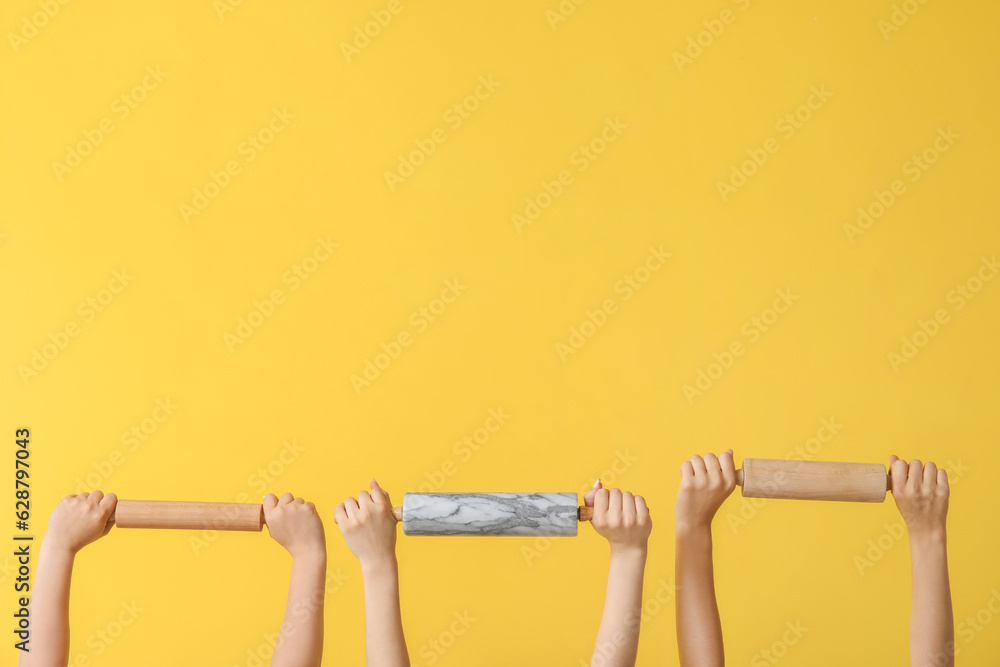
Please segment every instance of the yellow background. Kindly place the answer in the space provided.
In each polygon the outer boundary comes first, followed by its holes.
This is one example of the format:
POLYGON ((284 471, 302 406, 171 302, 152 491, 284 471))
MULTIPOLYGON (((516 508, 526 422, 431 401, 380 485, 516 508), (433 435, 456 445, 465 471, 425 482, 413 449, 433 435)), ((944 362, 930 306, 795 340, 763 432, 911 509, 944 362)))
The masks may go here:
MULTIPOLYGON (((39 538, 54 503, 121 452, 101 488, 127 498, 259 501, 257 468, 281 469, 266 489, 314 499, 326 522, 332 575, 326 618, 326 664, 363 664, 361 574, 333 522, 333 507, 376 477, 397 501, 451 463, 440 491, 582 491, 597 477, 647 496, 653 518, 639 665, 675 665, 672 507, 683 459, 733 446, 738 458, 793 456, 831 417, 844 426, 812 456, 820 460, 887 462, 890 453, 953 465, 950 552, 956 625, 985 608, 1000 585, 996 499, 999 280, 990 281, 960 310, 947 296, 998 251, 997 4, 926 2, 898 30, 882 34, 892 2, 588 2, 552 28, 550 2, 410 2, 349 62, 340 46, 388 3, 244 2, 222 16, 210 0, 180 3, 70 2, 16 49, 9 41, 40 8, 34 0, 3 2, 0 249, 3 451, 13 458, 15 427, 33 429, 33 533, 39 538), (204 211, 186 223, 178 208, 232 159, 242 170, 204 211), (574 180, 532 224, 517 230, 510 217, 565 168, 574 180), (448 137, 394 192, 383 175, 437 127, 448 137), (725 202, 716 185, 771 136, 780 148, 725 202), (912 360, 894 369, 888 356, 941 307, 950 318, 912 360), (850 241, 845 227, 898 177, 907 189, 867 231, 850 241), (233 352, 223 339, 275 288, 287 300, 233 352), (618 309, 565 363, 556 348, 609 297, 618 309), (52 166, 106 117, 116 126, 61 182, 52 166), (414 341, 360 394, 350 382, 401 331, 414 341), (703 395, 690 402, 682 391, 736 340, 746 349, 703 395), (328 236, 340 248, 296 291, 281 277, 328 236), (570 159, 611 118, 628 126, 583 172, 570 159), (295 117, 252 162, 239 152, 241 142, 267 125, 276 107, 295 117), (168 396, 179 407, 133 452, 119 440, 168 396), (135 279, 88 323, 77 308, 123 268, 135 279), (409 316, 432 302, 450 278, 468 287, 423 333, 409 316), (755 343, 740 329, 770 306, 780 288, 799 298, 755 343), (628 301, 614 286, 646 261, 651 245, 672 255, 628 301), (959 137, 915 183, 902 170, 949 126, 959 137), (467 461, 452 446, 481 427, 494 407, 511 418, 467 461), (726 8, 734 19, 681 72, 674 58, 726 8), (36 377, 18 373, 70 321, 81 329, 36 377), (500 84, 457 129, 443 115, 491 75, 500 84), (158 66, 168 74, 124 120, 111 107, 158 66), (790 138, 775 125, 807 101, 813 85, 832 94, 790 138), (276 463, 286 441, 305 448, 289 465, 276 463)), ((717 586, 730 663, 758 664, 792 622, 809 629, 779 660, 784 665, 906 664, 910 588, 908 551, 895 506, 771 501, 758 508, 736 495, 721 509, 715 531, 717 586)), ((282 618, 291 559, 264 534, 223 534, 195 554, 197 533, 119 530, 80 553, 72 593, 73 653, 99 665, 247 665, 282 618), (95 638, 132 602, 144 611, 98 656, 95 638)), ((538 543, 531 539, 399 538, 404 623, 413 664, 430 665, 428 642, 449 631, 455 612, 476 618, 435 665, 578 665, 590 655, 603 604, 608 548, 587 525, 578 537, 538 543)), ((999 620, 958 640, 964 666, 998 665, 999 620)), ((8 641, 14 576, 4 556, 2 607, 8 641)))

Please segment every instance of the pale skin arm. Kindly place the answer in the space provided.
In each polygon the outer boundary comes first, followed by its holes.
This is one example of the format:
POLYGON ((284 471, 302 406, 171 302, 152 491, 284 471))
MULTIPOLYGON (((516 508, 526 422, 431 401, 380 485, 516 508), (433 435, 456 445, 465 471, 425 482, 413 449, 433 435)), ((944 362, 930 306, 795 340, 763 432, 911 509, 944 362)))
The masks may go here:
POLYGON ((327 559, 325 535, 321 519, 312 503, 285 493, 279 498, 269 493, 263 500, 265 519, 270 536, 288 551, 292 557, 292 569, 285 614, 271 663, 271 667, 317 667, 321 665, 323 649, 325 592, 327 559))
POLYGON ((63 667, 68 664, 70 636, 69 621, 69 599, 72 570, 76 553, 83 547, 107 534, 112 527, 106 523, 114 510, 117 500, 114 494, 103 495, 101 491, 64 497, 51 514, 46 532, 39 551, 36 574, 30 597, 30 652, 20 652, 19 667, 63 667))
POLYGON ((911 555, 913 593, 910 628, 910 659, 912 667, 954 667, 954 624, 947 562, 946 521, 950 494, 946 470, 938 470, 932 461, 924 465, 918 460, 907 462, 892 456, 890 462, 893 496, 908 529, 911 555))
POLYGON ((610 561, 605 604, 591 664, 606 667, 632 667, 636 660, 640 628, 643 582, 648 539, 653 525, 644 498, 616 489, 603 489, 599 479, 593 489, 585 494, 585 505, 595 509, 591 523, 596 532, 608 540, 610 547, 610 561))
POLYGON ((676 531, 676 617, 679 655, 681 667, 722 667, 725 663, 722 629, 715 593, 712 554, 712 540, 711 523, 718 509, 735 488, 735 467, 731 449, 717 457, 710 453, 702 457, 694 456, 681 467, 681 483, 675 507, 676 531))
POLYGON ((335 509, 335 519, 349 548, 359 561, 363 577, 365 610, 366 660, 367 667, 409 667, 410 663, 403 633, 400 606, 398 567, 395 553, 396 523, 388 494, 372 479, 370 493, 362 491, 357 499, 349 497, 335 509))

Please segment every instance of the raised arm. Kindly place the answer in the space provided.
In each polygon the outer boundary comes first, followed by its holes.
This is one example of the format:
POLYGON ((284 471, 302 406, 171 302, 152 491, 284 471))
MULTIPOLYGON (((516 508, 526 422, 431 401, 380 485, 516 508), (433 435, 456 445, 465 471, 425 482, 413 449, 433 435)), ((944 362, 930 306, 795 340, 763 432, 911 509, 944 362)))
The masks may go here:
POLYGON ((293 563, 285 614, 271 663, 271 667, 319 667, 322 662, 326 568, 327 561, 325 535, 322 522, 313 504, 286 492, 279 500, 273 493, 265 496, 263 502, 264 512, 269 534, 291 554, 293 563))
POLYGON ((371 494, 363 491, 357 499, 350 497, 336 507, 335 519, 349 548, 358 559, 361 566, 364 590, 366 641, 366 664, 370 667, 409 667, 410 664, 404 638, 401 619, 397 560, 395 555, 396 523, 388 494, 372 479, 371 494))
POLYGON ((725 662, 721 623, 715 593, 712 554, 712 540, 711 523, 718 509, 735 488, 735 468, 731 449, 717 457, 710 453, 703 457, 695 456, 681 466, 681 483, 675 507, 676 533, 676 617, 679 655, 681 667, 722 667, 725 662))
POLYGON ((607 539, 610 545, 610 560, 605 604, 591 664, 606 667, 631 667, 635 664, 640 627, 644 570, 647 556, 647 541, 653 527, 644 498, 618 489, 603 489, 599 479, 593 489, 585 494, 585 505, 595 508, 591 524, 598 533, 607 539))
POLYGON ((919 460, 903 461, 892 455, 890 462, 893 497, 908 529, 912 570, 912 604, 910 628, 910 662, 912 667, 954 667, 954 625, 947 560, 946 533, 946 521, 950 495, 946 470, 938 470, 932 461, 922 465, 919 460))
POLYGON ((111 527, 107 522, 115 507, 117 500, 114 494, 103 495, 101 490, 63 498, 52 512, 39 552, 36 575, 30 597, 30 637, 29 650, 20 654, 19 667, 63 667, 68 664, 70 636, 69 619, 69 600, 71 577, 75 556, 81 548, 107 534, 111 527))

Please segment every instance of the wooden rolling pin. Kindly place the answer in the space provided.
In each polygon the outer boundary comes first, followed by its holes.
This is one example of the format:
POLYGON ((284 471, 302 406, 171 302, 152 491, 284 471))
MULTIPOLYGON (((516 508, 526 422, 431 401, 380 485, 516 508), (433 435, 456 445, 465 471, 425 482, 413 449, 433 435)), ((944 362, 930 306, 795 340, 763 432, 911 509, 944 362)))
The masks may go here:
POLYGON ((884 465, 877 464, 789 460, 757 459, 747 458, 743 460, 743 470, 736 470, 736 483, 741 486, 743 497, 860 502, 883 502, 891 486, 891 480, 884 465))
POLYGON ((193 529, 223 530, 228 531, 253 531, 260 532, 265 524, 262 504, 170 501, 121 500, 117 501, 115 510, 108 522, 122 528, 193 529))

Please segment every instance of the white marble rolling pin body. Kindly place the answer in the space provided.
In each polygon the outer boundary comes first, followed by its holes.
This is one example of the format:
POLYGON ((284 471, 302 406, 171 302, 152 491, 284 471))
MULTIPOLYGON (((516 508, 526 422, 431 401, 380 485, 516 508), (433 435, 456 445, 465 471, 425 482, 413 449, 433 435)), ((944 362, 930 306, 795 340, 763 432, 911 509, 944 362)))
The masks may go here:
POLYGON ((404 533, 408 535, 477 535, 522 536, 573 536, 577 535, 578 513, 577 495, 573 493, 409 493, 404 495, 402 510, 404 533))

